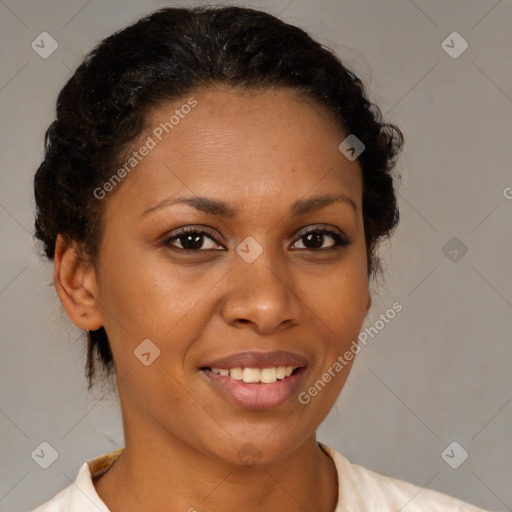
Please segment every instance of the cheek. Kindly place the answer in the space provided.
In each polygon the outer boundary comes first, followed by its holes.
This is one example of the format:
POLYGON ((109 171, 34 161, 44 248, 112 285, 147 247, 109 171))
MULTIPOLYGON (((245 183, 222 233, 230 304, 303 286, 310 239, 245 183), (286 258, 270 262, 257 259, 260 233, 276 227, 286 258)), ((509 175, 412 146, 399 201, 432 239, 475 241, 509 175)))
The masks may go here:
POLYGON ((152 251, 151 255, 132 247, 124 247, 119 243, 109 245, 117 250, 108 250, 108 245, 103 254, 102 276, 98 303, 101 309, 105 328, 109 337, 116 362, 119 367, 130 368, 136 361, 133 357, 134 350, 146 339, 151 340, 162 353, 160 360, 170 360, 166 348, 172 343, 172 359, 181 360, 191 343, 200 336, 211 316, 211 301, 207 298, 214 296, 214 288, 221 281, 226 270, 216 269, 212 267, 211 271, 198 271, 198 267, 178 265, 165 258, 165 249, 152 251))
MULTIPOLYGON (((320 382, 311 392, 321 394, 322 398, 318 399, 317 406, 327 413, 339 394, 349 374, 355 359, 357 348, 358 336, 366 316, 369 297, 367 267, 365 245, 347 253, 346 258, 342 260, 319 280, 314 295, 310 294, 310 306, 314 313, 311 319, 318 334, 317 339, 318 347, 316 364, 312 369, 311 382, 324 381, 325 387, 320 382)), ((304 286, 309 284, 305 281, 304 286)))
POLYGON ((161 312, 166 311, 177 317, 185 310, 190 308, 195 298, 191 292, 194 288, 192 283, 186 284, 186 275, 177 268, 173 268, 162 263, 165 259, 145 255, 143 250, 136 247, 128 247, 118 244, 111 244, 112 249, 105 248, 103 254, 103 272, 102 285, 100 291, 100 300, 112 310, 112 316, 117 315, 119 323, 123 323, 128 331, 152 327, 162 322, 171 322, 172 318, 162 317, 161 312))
POLYGON ((364 251, 358 250, 350 253, 337 264, 327 269, 319 276, 314 279, 310 276, 303 276, 303 286, 306 291, 309 287, 310 292, 305 292, 304 296, 309 298, 312 310, 318 313, 319 317, 325 320, 326 325, 333 334, 343 335, 359 329, 365 317, 369 297, 368 284, 369 286, 366 264, 366 257, 364 251))

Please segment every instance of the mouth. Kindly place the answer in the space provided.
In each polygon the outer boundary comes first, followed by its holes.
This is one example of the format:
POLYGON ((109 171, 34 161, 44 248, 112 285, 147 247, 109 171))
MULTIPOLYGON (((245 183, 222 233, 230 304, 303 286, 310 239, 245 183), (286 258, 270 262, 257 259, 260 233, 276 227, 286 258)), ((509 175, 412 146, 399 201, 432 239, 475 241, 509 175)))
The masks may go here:
POLYGON ((221 359, 212 362, 200 367, 199 370, 216 392, 233 404, 249 410, 262 410, 271 409, 279 406, 294 396, 307 370, 309 363, 307 359, 297 354, 282 351, 266 352, 243 352, 221 359))

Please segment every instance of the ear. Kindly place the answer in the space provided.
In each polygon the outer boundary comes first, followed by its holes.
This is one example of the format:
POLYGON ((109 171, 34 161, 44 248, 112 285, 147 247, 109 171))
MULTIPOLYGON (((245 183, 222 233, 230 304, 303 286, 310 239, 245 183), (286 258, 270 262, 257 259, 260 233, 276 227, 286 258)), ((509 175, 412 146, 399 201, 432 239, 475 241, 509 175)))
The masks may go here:
POLYGON ((54 265, 54 286, 66 312, 70 319, 76 326, 85 330, 98 330, 103 324, 101 316, 96 299, 97 293, 96 273, 92 264, 81 256, 76 242, 70 242, 59 233, 56 242, 54 265))

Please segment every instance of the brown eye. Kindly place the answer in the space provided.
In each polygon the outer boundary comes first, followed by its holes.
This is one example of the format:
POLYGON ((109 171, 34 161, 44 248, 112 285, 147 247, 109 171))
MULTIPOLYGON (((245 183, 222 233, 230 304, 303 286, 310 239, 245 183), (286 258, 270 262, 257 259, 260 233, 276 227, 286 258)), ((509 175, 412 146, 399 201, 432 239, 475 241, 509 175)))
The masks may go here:
POLYGON ((334 231, 326 229, 319 229, 317 228, 301 235, 298 241, 302 241, 304 247, 299 247, 299 249, 311 250, 315 251, 322 250, 334 249, 339 246, 344 247, 350 245, 351 241, 349 238, 334 231), (334 242, 326 247, 323 246, 327 238, 331 238, 334 242))
POLYGON ((198 252, 202 250, 209 250, 214 249, 218 244, 208 232, 195 229, 183 229, 178 233, 163 240, 162 245, 167 246, 171 246, 174 248, 192 252, 198 252), (205 247, 205 241, 206 237, 211 242, 209 247, 205 247), (174 244, 176 240, 179 244, 179 246, 174 244))

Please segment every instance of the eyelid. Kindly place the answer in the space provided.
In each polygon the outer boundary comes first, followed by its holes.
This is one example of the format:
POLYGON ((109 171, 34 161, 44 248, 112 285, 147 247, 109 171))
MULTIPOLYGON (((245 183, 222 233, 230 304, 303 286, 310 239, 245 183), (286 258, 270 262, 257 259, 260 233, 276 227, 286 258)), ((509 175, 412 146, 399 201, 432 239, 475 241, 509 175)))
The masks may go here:
POLYGON ((330 233, 338 235, 342 237, 348 241, 353 241, 346 235, 344 231, 334 226, 327 224, 323 224, 315 224, 309 225, 299 231, 295 239, 299 239, 305 235, 311 232, 321 232, 329 234, 330 233))
MULTIPOLYGON (((183 227, 168 233, 163 236, 160 243, 165 246, 170 246, 172 241, 176 239, 189 233, 199 234, 207 237, 211 239, 215 244, 221 245, 214 235, 201 226, 192 225, 183 227)), ((196 250, 194 251, 175 247, 177 250, 190 252, 194 252, 199 253, 205 250, 196 250)), ((220 250, 219 248, 214 250, 220 250)))

